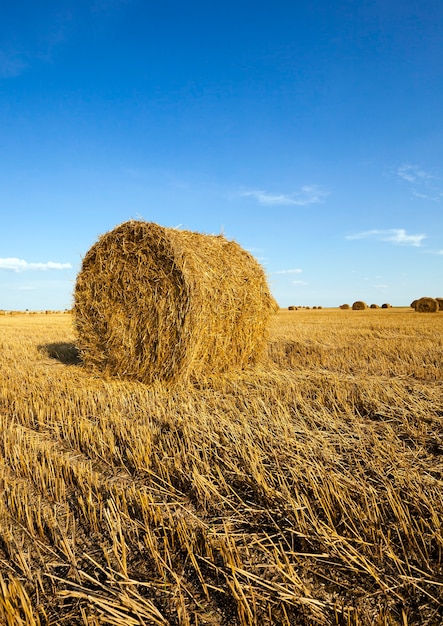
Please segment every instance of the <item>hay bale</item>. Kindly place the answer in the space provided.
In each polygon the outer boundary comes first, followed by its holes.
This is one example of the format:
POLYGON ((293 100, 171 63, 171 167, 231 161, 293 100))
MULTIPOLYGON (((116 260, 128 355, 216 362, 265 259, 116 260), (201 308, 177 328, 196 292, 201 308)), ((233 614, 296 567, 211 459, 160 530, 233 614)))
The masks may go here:
POLYGON ((379 305, 375 304, 371 304, 370 307, 370 309, 378 309, 379 307, 379 305))
POLYGON ((410 305, 411 308, 415 309, 416 307, 416 305, 418 300, 416 299, 412 301, 410 305))
POLYGON ((388 304, 389 303, 386 303, 382 304, 381 308, 385 309, 392 308, 392 305, 388 304))
POLYGON ((437 300, 438 306, 438 310, 441 311, 443 310, 443 298, 434 298, 437 300))
POLYGON ((340 307, 340 309, 346 310, 351 308, 349 304, 342 304, 340 307))
POLYGON ((415 309, 418 312, 437 312, 439 309, 439 305, 436 299, 429 297, 423 297, 419 299, 418 298, 415 309))
POLYGON ((361 301, 355 301, 352 306, 352 309, 355 310, 364 310, 368 308, 367 304, 365 302, 361 301))
POLYGON ((254 363, 264 348, 268 323, 277 306, 269 290, 263 269, 253 257, 236 243, 223 237, 165 228, 153 223, 133 220, 122 224, 99 238, 85 256, 75 285, 74 304, 74 321, 80 354, 85 365, 109 375, 149 382, 158 379, 169 381, 197 379, 254 363))
POLYGON ((297 310, 297 307, 295 306, 290 306, 289 305, 288 310, 293 311, 293 310, 297 310))

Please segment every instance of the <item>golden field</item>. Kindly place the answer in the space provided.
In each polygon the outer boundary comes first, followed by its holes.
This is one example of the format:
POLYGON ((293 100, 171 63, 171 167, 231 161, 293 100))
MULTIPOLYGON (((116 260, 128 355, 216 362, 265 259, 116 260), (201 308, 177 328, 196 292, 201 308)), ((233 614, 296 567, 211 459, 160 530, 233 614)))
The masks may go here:
POLYGON ((344 310, 339 309, 280 311, 273 321, 267 349, 259 366, 224 377, 210 377, 196 386, 146 385, 92 376, 78 361, 70 314, 0 316, 0 623, 10 625, 165 625, 178 626, 345 625, 440 626, 443 622, 443 313, 421 314, 409 309, 344 310))

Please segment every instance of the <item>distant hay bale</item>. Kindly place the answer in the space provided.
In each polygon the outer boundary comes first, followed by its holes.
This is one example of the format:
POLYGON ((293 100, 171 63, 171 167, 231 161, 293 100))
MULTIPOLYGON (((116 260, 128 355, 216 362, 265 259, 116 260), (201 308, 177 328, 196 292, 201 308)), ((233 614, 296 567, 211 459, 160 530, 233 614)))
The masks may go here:
POLYGON ((389 303, 386 303, 382 304, 381 308, 385 309, 392 308, 392 305, 388 304, 389 303))
POLYGON ((371 304, 370 307, 372 309, 378 309, 379 307, 379 305, 375 304, 371 304))
POLYGON ((434 298, 437 300, 438 306, 438 310, 441 311, 443 310, 443 298, 434 298))
POLYGON ((293 311, 293 310, 297 310, 297 307, 295 306, 290 306, 289 305, 288 310, 293 311))
POLYGON ((166 381, 193 380, 255 363, 264 348, 269 320, 278 307, 269 290, 263 269, 255 259, 238 244, 223 237, 165 228, 153 223, 133 220, 122 224, 99 238, 85 256, 75 286, 73 314, 80 354, 85 365, 108 375, 150 383, 158 378, 166 381))
POLYGON ((418 312, 436 312, 439 310, 439 306, 438 302, 435 298, 427 297, 423 297, 419 299, 418 298, 415 309, 418 312))
POLYGON ((418 301, 417 299, 416 299, 412 301, 410 305, 411 308, 415 309, 418 301))
POLYGON ((342 304, 340 307, 340 309, 346 310, 351 308, 349 304, 342 304))
POLYGON ((355 301, 352 306, 352 309, 355 310, 364 310, 368 308, 367 304, 365 302, 361 301, 355 301))

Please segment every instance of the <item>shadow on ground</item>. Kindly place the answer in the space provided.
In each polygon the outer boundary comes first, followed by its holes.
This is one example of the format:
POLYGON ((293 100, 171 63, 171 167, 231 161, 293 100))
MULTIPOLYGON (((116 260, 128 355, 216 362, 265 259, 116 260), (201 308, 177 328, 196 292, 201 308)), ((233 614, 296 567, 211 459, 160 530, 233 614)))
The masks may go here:
POLYGON ((44 344, 38 346, 38 350, 49 357, 57 360, 66 365, 77 365, 81 363, 80 353, 74 343, 58 342, 56 343, 44 344))

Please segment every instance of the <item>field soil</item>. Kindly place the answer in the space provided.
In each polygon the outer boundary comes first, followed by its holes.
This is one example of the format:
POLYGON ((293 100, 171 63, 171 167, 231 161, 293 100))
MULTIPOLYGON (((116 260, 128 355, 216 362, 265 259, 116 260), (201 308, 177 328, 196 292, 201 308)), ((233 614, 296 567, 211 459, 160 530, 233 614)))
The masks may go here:
POLYGON ((283 625, 442 626, 443 614, 443 313, 418 313, 413 310, 392 308, 357 311, 333 309, 281 311, 273 318, 266 350, 259 365, 222 376, 206 376, 193 385, 144 384, 100 376, 85 369, 78 353, 70 314, 1 315, 0 320, 0 623, 10 626, 76 625, 249 626, 283 625))

